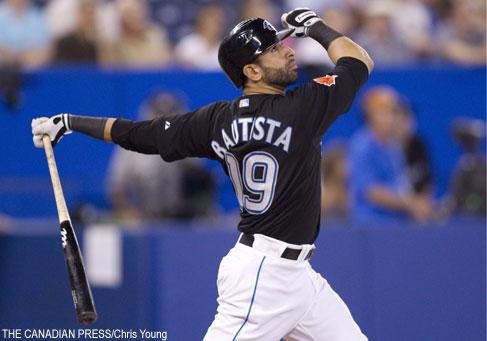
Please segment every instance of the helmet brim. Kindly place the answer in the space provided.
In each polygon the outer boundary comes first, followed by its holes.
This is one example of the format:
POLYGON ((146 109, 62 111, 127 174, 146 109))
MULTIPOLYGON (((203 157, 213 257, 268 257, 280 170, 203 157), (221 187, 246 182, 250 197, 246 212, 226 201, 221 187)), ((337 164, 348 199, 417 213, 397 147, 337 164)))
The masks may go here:
POLYGON ((255 57, 251 62, 255 61, 261 54, 262 53, 269 51, 270 49, 282 41, 290 36, 294 31, 294 29, 290 28, 289 29, 285 29, 280 31, 276 33, 276 38, 274 42, 270 45, 266 47, 262 50, 262 52, 255 56, 255 57))
POLYGON ((285 39, 291 35, 294 31, 294 29, 293 28, 289 28, 280 31, 276 34, 279 41, 281 41, 285 39))

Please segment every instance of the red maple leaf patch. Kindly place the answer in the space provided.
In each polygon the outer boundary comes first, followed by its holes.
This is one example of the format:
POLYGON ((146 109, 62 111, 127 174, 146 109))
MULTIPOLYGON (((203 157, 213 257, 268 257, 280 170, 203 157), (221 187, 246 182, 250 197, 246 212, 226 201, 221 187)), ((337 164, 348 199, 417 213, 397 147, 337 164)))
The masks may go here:
POLYGON ((336 84, 335 81, 336 77, 339 77, 336 75, 327 75, 325 76, 313 79, 314 82, 325 85, 329 87, 336 84))

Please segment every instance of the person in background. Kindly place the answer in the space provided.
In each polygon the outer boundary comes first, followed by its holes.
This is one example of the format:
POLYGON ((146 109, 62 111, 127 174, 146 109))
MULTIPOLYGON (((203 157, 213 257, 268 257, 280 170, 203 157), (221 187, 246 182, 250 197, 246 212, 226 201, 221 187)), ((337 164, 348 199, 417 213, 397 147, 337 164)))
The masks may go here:
POLYGON ((172 56, 172 50, 166 33, 148 18, 146 2, 135 0, 119 0, 120 30, 119 36, 115 40, 104 43, 102 59, 104 63, 109 66, 128 67, 161 67, 166 65, 171 62, 172 56))
POLYGON ((395 90, 386 86, 377 86, 367 91, 362 102, 362 106, 366 125, 353 135, 350 145, 348 158, 350 173, 350 192, 352 205, 352 213, 359 219, 395 219, 409 216, 421 222, 430 219, 434 213, 431 201, 414 194, 410 181, 407 175, 407 167, 402 146, 398 140, 395 126, 397 124, 399 96, 395 90))
POLYGON ((445 19, 441 24, 437 36, 439 48, 439 53, 445 60, 464 65, 486 65, 486 6, 485 1, 461 0, 456 0, 451 2, 451 6, 445 19))
POLYGON ((325 149, 321 162, 322 170, 322 187, 321 196, 322 194, 321 205, 322 209, 321 212, 324 220, 333 219, 344 219, 348 217, 350 208, 348 190, 348 171, 346 165, 346 146, 341 142, 331 142, 325 149))
MULTIPOLYGON (((213 213, 214 191, 214 182, 209 171, 204 168, 199 159, 187 159, 172 163, 162 162, 159 156, 140 154, 116 147, 111 159, 107 179, 109 197, 115 211, 115 217, 127 222, 134 223, 152 221, 163 219, 186 219, 212 217, 213 213)), ((173 94, 166 92, 158 92, 148 98, 142 106, 139 115, 141 120, 150 120, 166 114, 183 114, 187 109, 181 100, 173 94)))
MULTIPOLYGON (((294 47, 297 52, 298 61, 302 66, 302 70, 306 77, 311 79, 315 78, 333 68, 333 63, 327 55, 323 56, 316 47, 316 42, 312 40, 295 39, 293 42, 295 43, 294 47)), ((349 6, 343 4, 330 8, 326 8, 321 15, 328 25, 338 31, 350 36, 353 36, 353 31, 357 24, 357 19, 355 15, 355 11, 349 6)))
MULTIPOLYGON (((46 3, 45 10, 47 19, 53 40, 57 41, 62 37, 76 31, 79 22, 80 6, 84 0, 50 0, 46 3)), ((117 37, 119 33, 119 10, 116 0, 93 0, 96 10, 95 16, 96 24, 96 34, 100 41, 114 41, 117 37)))
POLYGON ((219 44, 222 38, 225 27, 225 14, 222 7, 216 4, 212 4, 201 7, 197 14, 194 30, 192 33, 182 38, 176 46, 175 51, 176 58, 178 63, 185 67, 195 69, 206 71, 215 71, 220 70, 218 59, 218 50, 219 44))
POLYGON ((364 21, 357 31, 356 38, 358 42, 373 54, 372 56, 379 67, 392 67, 414 63, 416 60, 415 52, 408 46, 394 30, 394 16, 400 8, 396 2, 387 0, 375 0, 367 3, 363 9, 364 21))
POLYGON ((28 68, 41 66, 48 62, 51 39, 48 25, 43 12, 34 7, 29 0, 7 0, 0 3, 0 63, 13 64, 17 64, 28 68))
POLYGON ((430 57, 434 52, 434 39, 433 34, 434 28, 433 15, 432 10, 427 7, 424 0, 409 0, 405 1, 399 0, 389 0, 396 6, 396 10, 391 13, 391 18, 392 30, 395 34, 407 48, 407 50, 412 52, 416 58, 421 58, 430 57))
POLYGON ((450 214, 475 215, 485 218, 487 209, 487 199, 486 188, 487 176, 485 150, 486 122, 483 120, 467 118, 458 118, 452 122, 452 135, 463 151, 451 176, 449 190, 443 205, 442 215, 446 216, 450 214))
POLYGON ((96 0, 81 0, 79 4, 79 8, 76 28, 71 32, 63 36, 54 43, 52 62, 55 63, 89 63, 93 64, 97 62, 99 57, 97 33, 96 12, 96 0))
POLYGON ((53 40, 57 40, 62 37, 76 30, 80 1, 78 0, 50 0, 45 4, 44 11, 49 28, 53 40))
POLYGON ((278 19, 276 13, 276 9, 273 5, 269 0, 249 0, 247 1, 243 1, 240 10, 240 20, 246 20, 244 19, 254 18, 258 17, 265 18, 272 23, 276 23, 277 19, 278 19))
POLYGON ((406 99, 402 98, 398 103, 397 114, 397 120, 395 125, 397 137, 403 148, 405 156, 408 177, 415 194, 430 199, 433 192, 433 174, 428 151, 426 146, 422 139, 416 132, 416 122, 415 115, 406 99))

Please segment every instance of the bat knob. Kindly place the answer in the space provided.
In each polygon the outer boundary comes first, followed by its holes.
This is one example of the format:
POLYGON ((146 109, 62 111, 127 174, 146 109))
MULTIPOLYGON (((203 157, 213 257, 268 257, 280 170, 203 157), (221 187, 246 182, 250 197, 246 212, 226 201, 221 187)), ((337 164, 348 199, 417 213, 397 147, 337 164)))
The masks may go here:
POLYGON ((86 325, 94 323, 97 319, 97 313, 95 312, 83 312, 78 316, 79 322, 86 325))

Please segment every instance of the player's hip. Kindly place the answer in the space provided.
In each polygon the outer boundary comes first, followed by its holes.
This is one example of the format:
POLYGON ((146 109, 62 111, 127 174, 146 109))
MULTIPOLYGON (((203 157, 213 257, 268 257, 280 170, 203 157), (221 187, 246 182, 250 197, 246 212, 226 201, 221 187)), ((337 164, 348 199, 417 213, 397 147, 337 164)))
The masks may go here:
POLYGON ((242 244, 242 234, 235 245, 221 261, 218 274, 218 287, 220 294, 226 288, 231 288, 234 293, 238 286, 244 291, 253 285, 260 276, 259 286, 263 287, 267 286, 278 288, 283 293, 288 292, 294 295, 298 292, 317 288, 327 284, 324 279, 312 269, 307 257, 315 249, 314 245, 294 245, 261 235, 255 235, 254 243, 250 246, 242 244), (299 253, 285 252, 290 248, 294 250, 300 250, 299 253), (282 257, 283 253, 286 256, 292 255, 296 260, 282 257))

